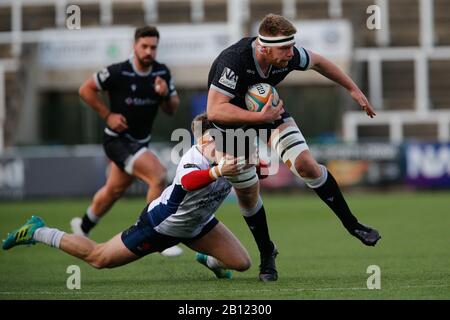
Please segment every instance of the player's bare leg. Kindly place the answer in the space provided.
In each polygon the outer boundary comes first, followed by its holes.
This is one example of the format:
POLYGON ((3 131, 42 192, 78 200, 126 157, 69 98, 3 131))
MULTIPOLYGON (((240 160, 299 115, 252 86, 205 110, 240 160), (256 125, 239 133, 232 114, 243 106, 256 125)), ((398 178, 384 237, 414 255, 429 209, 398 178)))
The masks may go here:
POLYGON ((147 195, 147 201, 148 203, 154 200, 160 196, 167 184, 167 169, 163 166, 159 160, 154 154, 149 151, 146 151, 139 156, 134 163, 133 168, 133 174, 140 179, 146 183, 149 187, 147 195))
POLYGON ((3 242, 3 249, 8 250, 18 245, 27 245, 41 243, 57 248, 65 252, 86 262, 96 268, 111 268, 123 265, 141 258, 125 247, 121 239, 121 233, 117 235, 105 243, 99 244, 86 237, 72 234, 68 234, 55 228, 51 228, 47 227, 42 219, 36 216, 32 216, 25 224, 8 235, 3 242))
POLYGON ((101 218, 123 194, 133 181, 135 179, 130 175, 123 171, 112 161, 110 165, 110 170, 105 186, 100 189, 94 196, 93 201, 91 205, 91 209, 94 215, 101 218))
POLYGON ((312 188, 317 194, 332 210, 340 220, 349 233, 356 237, 367 246, 374 246, 381 237, 377 230, 366 226, 358 222, 357 218, 353 215, 344 198, 337 183, 331 173, 327 170, 325 166, 318 164, 307 147, 306 142, 295 122, 293 120, 289 120, 277 128, 276 132, 272 134, 269 143, 278 153, 283 161, 294 174, 305 181, 308 187, 312 188))
POLYGON ((62 237, 59 249, 71 255, 81 259, 88 263, 95 268, 112 268, 127 264, 140 258, 140 257, 131 252, 128 248, 126 248, 121 239, 121 232, 105 243, 98 244, 88 238, 71 234, 66 234, 62 237))
POLYGON ((197 239, 188 244, 190 248, 198 252, 197 257, 197 261, 198 261, 206 266, 214 272, 218 278, 230 278, 231 274, 224 269, 231 269, 239 271, 244 271, 251 267, 251 260, 247 251, 240 242, 228 228, 223 224, 220 221, 211 231, 199 239, 197 239))
MULTIPOLYGON (((150 151, 146 151, 139 156, 134 163, 133 168, 133 174, 140 179, 147 183, 149 187, 147 195, 147 202, 151 202, 160 196, 166 186, 167 182, 167 170, 161 163, 157 157, 150 151)), ((181 255, 183 251, 181 247, 177 246, 173 246, 161 252, 162 255, 170 257, 173 257, 181 255)))
POLYGON ((109 172, 106 183, 102 188, 98 190, 94 196, 91 204, 88 208, 85 215, 81 218, 77 217, 71 220, 71 225, 72 231, 74 234, 87 236, 91 230, 98 222, 110 209, 113 205, 123 194, 133 181, 134 177, 121 170, 114 162, 111 162, 109 172))

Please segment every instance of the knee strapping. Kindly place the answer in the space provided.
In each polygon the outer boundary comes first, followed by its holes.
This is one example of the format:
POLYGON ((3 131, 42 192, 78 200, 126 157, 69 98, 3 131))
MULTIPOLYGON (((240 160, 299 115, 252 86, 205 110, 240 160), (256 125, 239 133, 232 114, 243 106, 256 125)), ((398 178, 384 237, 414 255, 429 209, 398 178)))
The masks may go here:
POLYGON ((262 199, 259 195, 258 198, 257 202, 254 207, 250 209, 242 208, 242 207, 240 208, 241 212, 244 217, 249 217, 254 215, 260 210, 263 205, 262 199))
POLYGON ((245 169, 239 174, 235 176, 225 176, 225 177, 236 189, 240 189, 247 188, 257 183, 258 181, 258 177, 256 173, 256 169, 254 165, 252 167, 245 169))
POLYGON ((297 127, 291 126, 280 132, 275 132, 272 141, 272 145, 274 149, 282 160, 295 175, 301 178, 295 167, 295 163, 296 159, 300 154, 302 152, 309 149, 305 139, 300 131, 297 127))
POLYGON ((326 167, 322 165, 319 165, 321 170, 321 176, 315 179, 311 179, 303 178, 303 179, 308 187, 313 188, 313 189, 321 187, 326 181, 328 176, 328 172, 326 167))

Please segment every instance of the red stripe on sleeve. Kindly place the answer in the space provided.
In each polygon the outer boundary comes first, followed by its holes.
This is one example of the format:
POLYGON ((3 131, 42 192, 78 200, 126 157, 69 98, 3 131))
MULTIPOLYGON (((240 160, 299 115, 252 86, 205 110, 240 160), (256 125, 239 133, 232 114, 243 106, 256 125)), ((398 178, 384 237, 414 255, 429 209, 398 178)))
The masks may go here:
POLYGON ((181 183, 183 188, 188 191, 192 191, 200 189, 204 187, 214 181, 216 181, 214 179, 210 177, 209 172, 209 170, 196 170, 184 175, 181 179, 181 183))

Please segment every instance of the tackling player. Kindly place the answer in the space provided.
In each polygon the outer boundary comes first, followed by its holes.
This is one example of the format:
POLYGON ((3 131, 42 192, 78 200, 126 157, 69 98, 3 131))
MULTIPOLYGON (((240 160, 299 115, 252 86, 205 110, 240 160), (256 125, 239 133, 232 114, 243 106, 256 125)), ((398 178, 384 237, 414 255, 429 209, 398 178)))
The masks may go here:
POLYGON ((135 224, 106 242, 99 244, 86 237, 74 234, 69 234, 54 228, 46 227, 41 218, 34 216, 21 227, 9 234, 3 242, 3 249, 7 250, 18 245, 41 243, 54 247, 83 260, 95 268, 112 268, 127 264, 151 253, 162 251, 181 242, 197 252, 197 260, 213 271, 218 278, 230 278, 231 274, 225 268, 244 271, 250 267, 251 261, 247 251, 229 229, 215 218, 214 213, 230 192, 232 186, 222 175, 233 176, 238 174, 243 165, 236 161, 220 161, 216 163, 214 140, 206 133, 211 126, 205 114, 197 116, 194 120, 202 123, 202 135, 186 154, 182 158, 177 168, 176 175, 172 184, 164 190, 160 197, 146 206, 135 224))

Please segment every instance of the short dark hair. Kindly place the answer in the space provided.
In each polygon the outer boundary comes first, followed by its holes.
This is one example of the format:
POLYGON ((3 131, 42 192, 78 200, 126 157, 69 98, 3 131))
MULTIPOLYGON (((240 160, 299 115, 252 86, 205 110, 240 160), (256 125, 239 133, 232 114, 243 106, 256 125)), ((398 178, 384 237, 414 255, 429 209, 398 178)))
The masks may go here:
MULTIPOLYGON (((199 125, 201 130, 201 131, 201 135, 205 134, 205 132, 213 127, 212 123, 208 120, 206 112, 205 112, 196 116, 193 120, 191 124, 191 129, 194 134, 194 135, 200 133, 200 132, 196 132, 196 128, 198 131, 199 125)), ((200 137, 196 137, 194 138, 198 138, 200 137)))
POLYGON ((148 25, 148 26, 141 27, 136 29, 134 39, 135 37, 135 42, 137 42, 139 38, 146 37, 157 37, 158 41, 159 39, 159 32, 155 26, 148 25))

